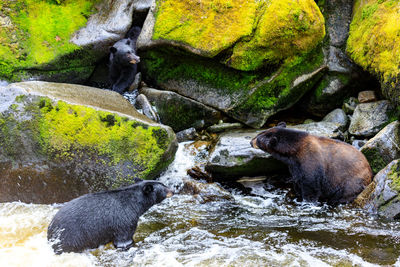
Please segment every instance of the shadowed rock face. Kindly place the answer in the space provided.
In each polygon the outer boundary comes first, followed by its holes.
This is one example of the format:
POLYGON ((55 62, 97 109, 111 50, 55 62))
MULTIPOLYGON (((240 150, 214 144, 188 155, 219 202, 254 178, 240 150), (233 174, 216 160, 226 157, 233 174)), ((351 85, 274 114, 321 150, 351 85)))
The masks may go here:
POLYGON ((0 154, 0 174, 1 180, 0 201, 19 201, 41 203, 63 202, 85 193, 114 188, 132 182, 134 178, 152 178, 163 170, 173 159, 177 146, 176 138, 171 128, 153 122, 139 113, 121 96, 113 92, 82 86, 36 82, 29 82, 9 85, 0 89, 0 98, 7 100, 0 107, 0 140, 2 147, 0 154))

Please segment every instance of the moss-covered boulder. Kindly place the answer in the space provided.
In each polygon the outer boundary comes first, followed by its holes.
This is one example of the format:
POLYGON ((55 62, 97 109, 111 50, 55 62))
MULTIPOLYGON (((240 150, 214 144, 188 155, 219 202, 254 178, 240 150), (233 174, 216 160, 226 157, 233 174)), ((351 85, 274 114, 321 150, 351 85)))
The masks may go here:
POLYGON ((2 146, 0 153, 0 201, 19 201, 43 203, 63 202, 85 193, 118 187, 125 184, 133 183, 134 178, 150 179, 154 177, 167 167, 173 158, 177 147, 176 137, 171 128, 153 122, 139 113, 122 97, 116 93, 84 86, 38 82, 15 83, 0 89, 1 100, 0 111, 0 142, 2 146))
POLYGON ((322 51, 319 45, 325 34, 324 19, 314 1, 305 0, 297 1, 290 0, 252 1, 233 0, 229 1, 180 1, 158 0, 151 9, 138 41, 144 78, 155 86, 173 91, 220 110, 252 127, 261 127, 267 118, 280 110, 290 107, 319 79, 324 68, 322 51))
POLYGON ((114 42, 122 38, 131 25, 133 9, 132 1, 90 0, 0 0, 0 80, 17 81, 32 79, 73 83, 85 81, 93 71, 97 61, 108 53, 108 47, 114 42))
POLYGON ((347 52, 354 61, 365 69, 379 77, 382 87, 382 93, 389 99, 398 105, 400 104, 400 9, 400 2, 396 0, 356 0, 354 4, 353 13, 353 19, 350 26, 350 34, 347 43, 347 52))

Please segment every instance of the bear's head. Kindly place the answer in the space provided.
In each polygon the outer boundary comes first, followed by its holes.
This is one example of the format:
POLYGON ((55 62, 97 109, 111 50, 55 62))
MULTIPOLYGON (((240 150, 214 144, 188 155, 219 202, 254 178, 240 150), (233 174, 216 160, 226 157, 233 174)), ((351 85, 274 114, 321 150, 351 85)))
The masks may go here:
POLYGON ((136 55, 135 48, 135 46, 132 39, 122 39, 114 44, 110 49, 110 61, 114 63, 119 65, 123 65, 127 66, 131 64, 138 64, 140 61, 140 57, 136 55))
POLYGON ((279 135, 279 130, 282 128, 286 128, 286 123, 281 121, 278 125, 267 130, 262 132, 252 139, 250 143, 253 148, 261 149, 262 150, 270 153, 275 152, 275 148, 280 138, 279 135))
POLYGON ((170 197, 174 194, 173 193, 170 189, 163 184, 159 182, 155 181, 141 181, 136 183, 143 195, 147 202, 152 205, 157 204, 161 202, 166 198, 170 197))

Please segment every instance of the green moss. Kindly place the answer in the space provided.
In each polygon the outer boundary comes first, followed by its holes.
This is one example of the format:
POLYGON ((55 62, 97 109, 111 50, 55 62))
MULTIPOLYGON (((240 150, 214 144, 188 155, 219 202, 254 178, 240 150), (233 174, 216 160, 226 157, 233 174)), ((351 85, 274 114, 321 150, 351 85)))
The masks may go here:
POLYGON ((354 5, 354 12, 347 43, 347 50, 353 60, 365 69, 373 72, 382 76, 384 81, 388 81, 389 79, 399 77, 400 71, 400 11, 400 2, 393 0, 380 1, 376 0, 367 0, 365 1, 357 0, 354 5))
POLYGON ((133 121, 127 120, 115 114, 86 107, 68 104, 62 101, 53 104, 49 98, 42 98, 38 104, 40 111, 37 122, 38 134, 38 140, 45 154, 50 155, 61 160, 71 159, 83 152, 110 158, 110 164, 114 165, 128 161, 133 162, 140 177, 147 177, 156 166, 165 151, 167 141, 162 129, 153 126, 145 127, 133 121), (155 137, 163 136, 162 140, 157 140, 155 137))
MULTIPOLYGON (((85 25, 90 14, 94 11, 93 6, 100 0, 71 0, 57 1, 35 0, 18 0, 14 1, 0 0, 0 11, 7 22, 6 26, 0 28, 0 78, 6 78, 10 80, 18 79, 13 75, 20 70, 38 68, 55 61, 60 57, 71 53, 78 49, 77 46, 69 42, 72 34, 80 28, 85 25)), ((63 62, 64 64, 53 64, 52 68, 60 69, 65 68, 65 64, 69 67, 69 63, 63 62)))
POLYGON ((390 185, 390 187, 394 190, 398 192, 400 192, 400 165, 398 161, 397 163, 392 166, 388 178, 393 181, 392 182, 390 185))
POLYGON ((382 156, 379 150, 380 149, 375 149, 371 148, 369 149, 364 149, 362 152, 367 159, 370 165, 373 172, 374 173, 376 174, 377 173, 381 170, 388 164, 382 156))

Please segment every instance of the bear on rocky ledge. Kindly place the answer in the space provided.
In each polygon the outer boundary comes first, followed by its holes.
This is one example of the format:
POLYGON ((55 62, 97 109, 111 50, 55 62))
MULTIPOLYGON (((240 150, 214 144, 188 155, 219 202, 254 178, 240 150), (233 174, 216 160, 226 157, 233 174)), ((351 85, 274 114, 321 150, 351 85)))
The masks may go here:
POLYGON ((287 164, 292 177, 295 191, 298 197, 306 201, 315 201, 326 202, 331 205, 352 202, 363 189, 371 182, 373 174, 368 162, 362 153, 352 146, 346 143, 328 138, 315 136, 303 131, 291 129, 287 129, 285 123, 281 122, 275 127, 269 129, 257 135, 251 142, 251 146, 262 150, 269 153, 275 158, 282 161, 287 164))
POLYGON ((140 57, 136 55, 136 41, 139 36, 141 31, 141 27, 133 27, 127 34, 127 38, 120 40, 113 45, 110 49, 110 54, 109 71, 110 79, 112 86, 112 90, 117 92, 121 94, 132 84, 135 78, 137 71, 137 65, 140 61, 140 57))
POLYGON ((114 247, 126 250, 133 246, 133 235, 136 229, 139 217, 151 207, 173 194, 171 190, 161 183, 154 181, 140 181, 134 184, 120 189, 95 193, 87 194, 66 203, 56 214, 48 227, 47 238, 52 244, 54 251, 58 254, 65 252, 80 252, 88 248, 95 248, 99 246, 113 241, 114 247))

